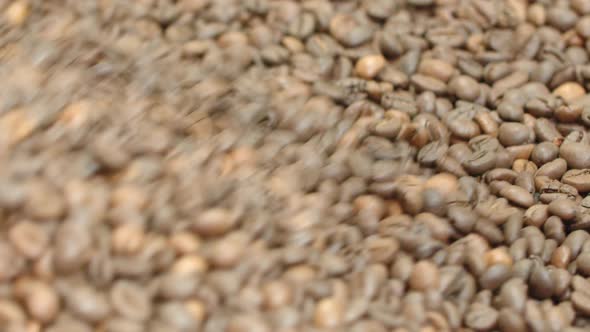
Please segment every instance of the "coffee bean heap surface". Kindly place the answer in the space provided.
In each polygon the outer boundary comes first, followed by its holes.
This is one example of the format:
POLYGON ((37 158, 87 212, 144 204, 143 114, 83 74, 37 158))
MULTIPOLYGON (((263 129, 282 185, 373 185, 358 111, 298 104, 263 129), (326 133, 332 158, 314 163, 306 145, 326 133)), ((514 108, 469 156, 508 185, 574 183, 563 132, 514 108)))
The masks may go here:
POLYGON ((0 332, 577 332, 590 330, 590 0, 24 0, 0 0, 0 332))

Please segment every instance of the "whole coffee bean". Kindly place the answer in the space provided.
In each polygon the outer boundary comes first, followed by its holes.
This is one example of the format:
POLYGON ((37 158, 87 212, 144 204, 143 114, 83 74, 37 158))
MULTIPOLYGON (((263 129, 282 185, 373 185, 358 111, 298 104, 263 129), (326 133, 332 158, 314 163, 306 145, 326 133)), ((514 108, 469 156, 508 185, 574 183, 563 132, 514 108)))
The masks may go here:
POLYGON ((563 223, 557 216, 553 216, 548 218, 543 227, 544 232, 547 237, 554 239, 560 243, 565 239, 565 228, 563 223))
POLYGON ((476 100, 479 97, 480 91, 478 83, 472 78, 468 76, 464 75, 459 75, 449 81, 448 89, 450 93, 454 94, 458 98, 463 100, 472 101, 476 100))
POLYGON ((511 122, 507 122, 502 124, 499 128, 498 137, 499 141, 505 146, 510 146, 519 145, 523 144, 527 142, 529 138, 529 129, 521 123, 511 122))
POLYGON ((590 145, 578 142, 564 142, 560 147, 560 157, 566 160, 570 168, 581 169, 590 168, 590 158, 587 153, 590 153, 590 145))
POLYGON ((511 244, 516 241, 523 226, 523 219, 524 219, 522 214, 517 214, 515 213, 507 220, 503 227, 504 231, 504 238, 507 244, 511 244))
POLYGON ((574 307, 577 312, 583 315, 589 315, 590 313, 590 295, 586 293, 578 291, 574 291, 571 296, 571 301, 574 307))
POLYGON ((64 202, 63 195, 53 185, 46 181, 39 179, 31 180, 27 185, 27 199, 25 202, 25 210, 32 218, 43 219, 51 219, 60 218, 65 213, 66 209, 65 200, 64 202))
POLYGON ((575 82, 568 82, 562 84, 553 91, 553 94, 562 98, 566 101, 570 102, 581 96, 585 95, 585 91, 583 87, 579 84, 575 82))
POLYGON ((580 119, 582 112, 582 107, 573 105, 571 106, 562 105, 555 110, 554 115, 556 119, 560 122, 565 123, 572 123, 577 121, 580 119))
POLYGON ((529 74, 523 71, 517 71, 495 82, 492 87, 490 94, 490 99, 495 100, 502 96, 508 90, 516 88, 526 83, 529 79, 529 74))
POLYGON ((529 281, 531 294, 536 298, 540 299, 544 299, 548 298, 553 294, 553 290, 554 286, 549 270, 544 267, 540 262, 536 262, 533 267, 530 277, 529 281))
POLYGON ((551 269, 552 278, 554 281, 554 296, 562 296, 569 290, 572 278, 571 274, 565 269, 558 268, 558 269, 551 269))
POLYGON ((511 185, 509 182, 505 181, 494 181, 489 184, 490 192, 493 194, 498 195, 501 190, 511 185))
POLYGON ((549 216, 548 211, 548 206, 543 204, 538 204, 532 206, 527 209, 524 215, 524 220, 527 225, 532 225, 537 227, 541 227, 545 222, 549 216))
POLYGON ((566 173, 567 167, 567 163, 563 158, 559 158, 548 162, 542 165, 538 170, 535 175, 538 176, 546 176, 552 179, 560 179, 566 173))
POLYGON ((468 327, 478 331, 492 330, 497 323, 499 314, 494 308, 487 306, 474 304, 466 314, 465 319, 465 323, 468 327))
POLYGON ((504 283, 511 275, 511 266, 504 264, 496 264, 487 268, 487 269, 480 277, 479 282, 480 286, 486 289, 494 290, 504 283))
POLYGON ((572 232, 566 237, 566 238, 563 243, 563 245, 568 246, 570 250, 572 255, 572 257, 577 257, 581 250, 583 243, 587 240, 588 236, 588 235, 585 231, 581 230, 577 230, 572 232))
POLYGON ((480 112, 475 115, 474 119, 477 124, 478 124, 482 131, 484 133, 493 137, 496 137, 498 133, 498 124, 492 116, 487 112, 480 112))
POLYGON ((71 271, 79 269, 88 260, 92 245, 92 238, 88 226, 71 221, 65 221, 56 231, 56 245, 54 249, 54 262, 57 269, 64 271, 71 271))
POLYGON ((370 39, 372 32, 372 30, 367 23, 362 20, 358 15, 356 16, 352 14, 338 14, 333 16, 329 25, 329 30, 332 36, 341 43, 346 46, 351 47, 359 46, 370 39))
POLYGON ((567 199, 557 199, 548 204, 548 209, 549 213, 558 217, 562 220, 565 221, 573 220, 575 218, 577 205, 574 201, 567 199))
POLYGON ((517 312, 513 310, 506 308, 502 308, 499 313, 498 320, 498 326, 501 332, 524 332, 529 331, 524 320, 521 315, 517 312))
POLYGON ((343 303, 339 300, 334 298, 325 298, 318 302, 315 310, 314 317, 315 324, 320 327, 334 327, 338 326, 342 324, 344 311, 343 303))
POLYGON ((545 164, 554 160, 558 157, 559 152, 559 148, 555 145, 549 142, 542 142, 542 143, 535 145, 531 154, 531 160, 540 167, 545 164))
POLYGON ((420 91, 429 91, 433 92, 438 95, 444 94, 447 89, 447 85, 442 81, 436 78, 420 74, 415 74, 410 77, 410 82, 420 91))
POLYGON ((378 75, 383 68, 386 64, 386 59, 381 55, 367 55, 358 60, 355 66, 355 70, 356 74, 362 78, 367 79, 371 79, 378 75))
POLYGON ((513 185, 502 190, 501 189, 500 195, 504 197, 513 203, 519 206, 528 208, 534 204, 534 199, 532 195, 527 191, 524 188, 513 185))
POLYGON ((439 283, 439 276, 438 267, 434 264, 428 261, 421 261, 416 263, 413 270, 409 281, 410 285, 413 289, 420 290, 425 290, 438 287, 439 283))
POLYGON ((151 299, 149 297, 149 293, 145 292, 141 287, 131 282, 120 280, 113 285, 110 292, 110 299, 113 309, 123 317, 138 321, 144 321, 149 317, 152 311, 151 299))
POLYGON ((27 221, 21 221, 10 229, 8 236, 14 247, 18 249, 25 257, 33 259, 39 257, 46 249, 49 244, 49 236, 45 230, 37 224, 27 221))
POLYGON ((448 209, 447 213, 454 227, 460 231, 464 233, 469 233, 473 228, 478 218, 477 214, 469 207, 460 206, 456 205, 451 205, 448 209))
POLYGON ((580 192, 586 192, 590 191, 590 169, 572 169, 564 173, 562 179, 562 183, 570 185, 575 188, 580 192))
POLYGON ((518 105, 512 103, 506 102, 502 102, 497 106, 497 111, 500 117, 505 121, 521 122, 524 116, 524 112, 523 108, 518 105))
POLYGON ((33 281, 27 288, 25 299, 27 308, 30 314, 36 319, 44 323, 47 323, 53 321, 57 315, 60 309, 59 297, 52 285, 49 285, 43 282, 37 282, 33 281))
POLYGON ((438 59, 430 58, 424 58, 420 63, 418 69, 418 73, 432 77, 437 79, 443 82, 448 82, 451 77, 455 71, 454 67, 450 64, 444 61, 438 59))
POLYGON ((562 269, 566 267, 570 263, 571 257, 571 249, 568 248, 570 247, 564 246, 563 245, 556 248, 556 249, 553 253, 551 260, 551 264, 557 267, 562 269))
MULTIPOLYGON (((157 309, 157 315, 161 321, 163 321, 167 326, 165 330, 169 330, 188 331, 197 329, 200 322, 198 322, 196 318, 190 310, 183 304, 179 302, 163 302, 157 309)), ((268 332, 264 328, 264 322, 260 325, 254 325, 260 322, 256 320, 253 322, 249 320, 249 316, 246 316, 247 319, 241 320, 242 315, 237 317, 233 317, 231 322, 228 323, 227 330, 231 332, 233 328, 238 328, 234 331, 239 331, 243 328, 246 330, 254 330, 268 332), (234 320, 238 320, 241 324, 236 324, 234 320)))
POLYGON ((539 141, 553 143, 563 138, 562 134, 558 131, 554 123, 547 119, 541 118, 536 120, 534 126, 534 130, 535 134, 539 141))
POLYGON ((108 301, 105 295, 87 286, 75 286, 69 289, 65 297, 66 304, 72 313, 84 320, 91 322, 97 322, 102 320, 108 316, 111 309, 108 301))
POLYGON ((474 175, 480 175, 490 170, 496 166, 496 156, 495 152, 482 150, 472 153, 470 157, 465 160, 462 165, 469 174, 474 175))
POLYGON ((530 193, 533 194, 535 191, 535 187, 534 178, 533 174, 532 174, 528 172, 521 172, 517 177, 514 182, 515 185, 520 187, 526 190, 530 193))
POLYGON ((201 235, 208 236, 216 236, 221 235, 225 233, 233 227, 237 221, 235 217, 230 214, 230 212, 224 209, 215 208, 203 212, 197 219, 193 225, 196 232, 201 235))

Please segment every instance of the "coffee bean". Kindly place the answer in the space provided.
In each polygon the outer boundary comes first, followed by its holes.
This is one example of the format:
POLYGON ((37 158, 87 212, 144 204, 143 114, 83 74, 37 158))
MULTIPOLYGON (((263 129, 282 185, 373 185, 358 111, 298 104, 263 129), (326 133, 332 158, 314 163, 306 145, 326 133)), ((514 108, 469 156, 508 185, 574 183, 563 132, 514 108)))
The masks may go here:
POLYGON ((530 277, 529 281, 531 294, 536 298, 541 299, 549 298, 552 294, 554 285, 549 271, 543 266, 537 262, 533 267, 530 277))
POLYGON ((549 213, 559 217, 561 220, 566 221, 574 219, 576 214, 576 208, 577 206, 575 202, 568 199, 558 199, 553 201, 548 205, 548 209, 549 213))
POLYGON ((531 160, 540 167, 549 162, 555 160, 558 156, 559 152, 559 148, 553 144, 548 142, 545 142, 535 145, 531 154, 531 160))
POLYGON ((505 332, 510 331, 519 332, 523 332, 527 331, 527 327, 525 322, 521 315, 513 310, 508 309, 504 308, 500 310, 498 318, 498 326, 501 331, 505 332))
POLYGON ((44 323, 52 322, 56 317, 60 309, 60 304, 59 297, 52 285, 49 285, 43 282, 37 282, 33 281, 27 288, 25 298, 26 305, 29 312, 34 318, 44 323))
POLYGON ((540 118, 535 121, 534 127, 534 131, 536 136, 540 141, 553 143, 558 141, 563 138, 562 134, 558 131, 554 123, 546 119, 540 118))
POLYGON ((110 293, 110 299, 113 309, 119 313, 123 317, 138 321, 143 321, 147 319, 152 311, 150 295, 144 291, 137 285, 133 283, 125 281, 117 281, 112 287, 110 293))
POLYGON ((325 298, 318 302, 317 306, 315 310, 314 319, 316 325, 320 327, 335 327, 341 324, 343 319, 343 314, 344 310, 343 305, 338 299, 329 298, 325 298))
POLYGON ((209 236, 213 236, 222 235, 234 226, 237 221, 235 217, 231 215, 228 211, 221 209, 211 209, 202 213, 197 219, 193 225, 196 232, 197 232, 201 235, 209 236))
POLYGON ((585 169, 572 169, 564 173, 562 179, 563 183, 570 185, 577 189, 580 192, 586 192, 590 191, 590 171, 585 169))
POLYGON ((438 287, 439 281, 439 276, 438 267, 432 263, 428 261, 419 261, 414 267, 409 281, 412 288, 418 290, 424 290, 438 287))
POLYGON ((438 95, 445 93, 447 88, 446 84, 442 81, 436 78, 420 74, 415 74, 410 77, 410 82, 420 91, 431 91, 438 95))
POLYGON ((525 207, 531 207, 534 203, 534 198, 529 192, 522 188, 517 186, 513 186, 507 187, 500 191, 500 195, 504 197, 513 203, 520 206, 525 207))
POLYGON ((470 328, 477 330, 492 330, 497 323, 499 314, 496 310, 490 307, 482 305, 472 305, 471 309, 466 313, 465 320, 465 324, 470 328))
POLYGON ((432 77, 437 79, 443 82, 448 82, 451 77, 455 71, 454 67, 450 64, 441 60, 432 58, 424 58, 420 63, 418 69, 418 73, 432 77))
POLYGON ((525 189, 526 190, 530 193, 532 194, 536 191, 535 188, 534 178, 533 174, 532 174, 528 172, 521 172, 517 177, 514 182, 515 185, 525 189))
POLYGON ((571 296, 571 301, 576 311, 583 315, 587 315, 590 314, 590 295, 587 294, 579 291, 574 291, 571 296))
POLYGON ((499 141, 505 146, 511 146, 523 144, 527 142, 529 138, 529 129, 522 124, 518 123, 507 123, 502 124, 499 128, 498 137, 499 141))
POLYGON ((511 275, 511 267, 505 264, 496 264, 491 266, 482 274, 480 278, 479 283, 484 289, 489 289, 493 290, 497 288, 507 280, 511 275))
POLYGON ((590 157, 586 158, 586 153, 590 151, 590 145, 585 144, 576 142, 564 142, 560 147, 560 157, 566 160, 570 168, 581 169, 588 168, 590 165, 590 157))
POLYGON ((463 100, 474 101, 479 97, 480 90, 477 82, 473 78, 464 75, 460 75, 450 80, 448 86, 449 92, 455 95, 459 98, 463 100))
POLYGON ((553 91, 553 94, 562 98, 569 103, 579 97, 583 96, 586 92, 582 86, 575 82, 568 82, 562 84, 553 91))
POLYGON ((367 79, 371 79, 378 75, 378 74, 383 68, 386 64, 386 61, 384 57, 380 55, 367 55, 358 60, 355 66, 355 72, 361 77, 367 79))
POLYGON ((89 322, 97 322, 105 318, 109 315, 111 309, 108 301, 105 295, 98 292, 98 291, 87 286, 75 286, 69 289, 65 297, 66 304, 73 313, 80 318, 89 322))

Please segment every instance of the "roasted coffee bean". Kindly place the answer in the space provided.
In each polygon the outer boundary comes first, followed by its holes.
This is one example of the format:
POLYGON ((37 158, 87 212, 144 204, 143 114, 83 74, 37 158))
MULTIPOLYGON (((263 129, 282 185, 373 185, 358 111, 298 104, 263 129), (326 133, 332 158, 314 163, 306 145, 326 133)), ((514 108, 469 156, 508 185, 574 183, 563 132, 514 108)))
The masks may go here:
POLYGON ((5 22, 0 85, 0 217, 0 329, 9 331, 212 332, 328 330, 373 331, 585 331, 589 328, 590 222, 590 181, 585 174, 590 167, 590 99, 587 94, 590 2, 586 0, 529 2, 518 0, 494 1, 373 0, 353 1, 165 1, 101 3, 101 22, 92 18, 97 7, 84 0, 59 7, 18 0, 1 5, 5 22))
POLYGON ((496 310, 488 306, 482 305, 474 304, 466 314, 465 319, 465 324, 470 328, 477 330, 491 330, 496 326, 498 319, 499 314, 496 310))
POLYGON ((507 280, 511 275, 511 266, 504 264, 496 264, 489 267, 481 276, 479 282, 481 286, 485 289, 489 289, 493 290, 497 288, 507 280))
POLYGON ((463 162, 462 165, 469 174, 476 175, 480 175, 493 168, 496 166, 496 156, 495 152, 482 150, 472 153, 470 157, 463 162))
POLYGON ((499 141, 505 146, 509 146, 520 145, 528 142, 529 138, 529 129, 521 123, 507 122, 502 124, 499 128, 498 137, 499 141))
POLYGON ((548 142, 544 142, 535 146, 531 154, 531 160, 540 167, 546 163, 550 162, 554 160, 558 157, 559 152, 559 148, 554 144, 548 142))
POLYGON ((513 185, 505 188, 500 191, 500 195, 517 205, 528 208, 534 204, 534 199, 532 195, 527 191, 521 187, 513 185))
POLYGON ((530 288, 531 293, 534 297, 539 299, 543 299, 547 298, 551 296, 553 292, 554 284, 550 273, 548 269, 547 269, 538 262, 536 262, 533 267, 529 278, 530 288))
POLYGON ((479 97, 480 91, 478 83, 472 77, 461 75, 454 78, 450 81, 448 86, 449 92, 455 95, 459 98, 463 100, 474 101, 479 97))
POLYGON ((590 168, 590 157, 587 157, 590 150, 590 145, 579 142, 569 142, 565 141, 560 147, 560 157, 566 160, 570 168, 579 169, 590 168))
POLYGON ((586 169, 572 169, 564 173, 561 181, 565 184, 570 185, 578 190, 578 192, 586 192, 590 191, 590 170, 586 169))
POLYGON ((577 205, 574 201, 567 199, 558 199, 553 201, 548 205, 548 209, 549 213, 558 217, 562 220, 567 222, 574 219, 576 215, 576 209, 577 205))
POLYGON ((540 141, 554 143, 558 141, 563 138, 562 134, 558 130, 555 125, 555 124, 544 118, 540 118, 535 121, 534 127, 534 131, 536 136, 540 141))
POLYGON ((561 178, 567 170, 567 163, 563 158, 559 158, 548 162, 542 165, 538 170, 535 175, 538 176, 546 176, 552 179, 561 179, 561 178))

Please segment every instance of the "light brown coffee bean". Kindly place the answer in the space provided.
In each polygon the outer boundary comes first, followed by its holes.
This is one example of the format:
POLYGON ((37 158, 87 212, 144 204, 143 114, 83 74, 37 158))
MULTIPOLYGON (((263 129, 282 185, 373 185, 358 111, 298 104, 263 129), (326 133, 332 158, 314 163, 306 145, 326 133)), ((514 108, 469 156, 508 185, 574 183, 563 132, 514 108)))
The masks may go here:
POLYGON ((566 101, 570 102, 581 96, 585 95, 585 89, 579 84, 575 82, 567 82, 562 84, 553 91, 553 94, 562 98, 566 101))
POLYGON ((381 55, 367 55, 358 60, 355 66, 355 70, 356 74, 362 78, 367 79, 371 79, 378 75, 381 70, 383 69, 386 64, 386 59, 381 55))
POLYGON ((576 215, 576 211, 577 205, 574 201, 567 199, 557 199, 553 201, 548 205, 548 211, 553 215, 557 216, 564 221, 568 221, 574 219, 576 215))
POLYGON ((222 235, 231 229, 237 223, 237 218, 228 211, 220 208, 215 208, 203 212, 198 216, 193 225, 194 229, 199 235, 208 236, 217 236, 222 235))
POLYGON ((71 312, 81 319, 92 323, 101 321, 107 317, 111 312, 111 308, 106 295, 88 286, 73 286, 65 296, 65 301, 67 306, 71 312))
POLYGON ((466 314, 465 319, 465 324, 470 328, 481 331, 490 330, 496 326, 498 319, 499 314, 494 308, 483 305, 473 304, 471 308, 466 314))
POLYGON ((447 83, 455 71, 455 68, 450 64, 444 61, 438 59, 430 58, 424 58, 420 63, 418 69, 418 73, 433 77, 439 80, 447 83))
POLYGON ((110 291, 110 301, 113 309, 123 317, 136 321, 144 321, 152 314, 152 307, 151 300, 148 293, 138 285, 132 282, 120 280, 115 282, 110 291))
POLYGON ((565 184, 570 185, 575 188, 580 192, 586 192, 590 191, 590 169, 572 169, 564 173, 561 181, 565 184))
POLYGON ((44 228, 30 221, 21 221, 13 226, 10 230, 8 234, 10 240, 16 249, 17 248, 26 258, 33 259, 39 257, 46 249, 49 244, 49 236, 44 228))
POLYGON ((534 204, 534 199, 532 195, 527 191, 524 188, 512 185, 501 190, 500 195, 504 197, 513 203, 519 206, 528 208, 534 204))
POLYGON ((418 290, 425 290, 434 288, 438 287, 439 283, 439 272, 437 266, 431 262, 427 261, 420 261, 415 264, 409 281, 412 288, 418 290))
POLYGON ((450 80, 448 86, 449 92, 454 94, 460 99, 470 101, 474 101, 479 97, 480 91, 478 83, 473 78, 464 75, 460 75, 450 80))

